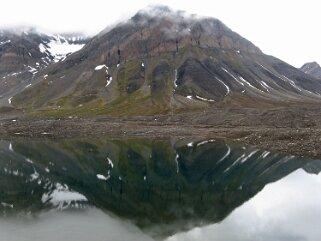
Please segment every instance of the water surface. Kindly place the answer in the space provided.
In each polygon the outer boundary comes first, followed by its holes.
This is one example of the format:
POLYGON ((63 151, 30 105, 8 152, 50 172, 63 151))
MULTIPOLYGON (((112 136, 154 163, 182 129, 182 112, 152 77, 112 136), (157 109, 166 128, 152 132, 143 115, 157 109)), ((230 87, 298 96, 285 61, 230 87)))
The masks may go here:
POLYGON ((0 240, 148 240, 253 240, 253 236, 261 240, 317 240, 321 233, 318 229, 321 223, 321 194, 319 190, 321 186, 321 178, 318 174, 321 169, 321 162, 274 153, 220 140, 124 139, 120 140, 104 138, 98 139, 42 140, 23 139, 10 141, 6 140, 0 141, 0 240))

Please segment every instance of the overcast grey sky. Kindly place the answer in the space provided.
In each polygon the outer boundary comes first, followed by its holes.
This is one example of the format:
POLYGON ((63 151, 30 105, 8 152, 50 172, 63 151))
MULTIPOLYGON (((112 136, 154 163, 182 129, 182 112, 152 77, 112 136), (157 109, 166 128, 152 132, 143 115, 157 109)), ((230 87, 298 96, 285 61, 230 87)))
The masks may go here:
POLYGON ((192 1, 186 0, 116 0, 112 1, 106 0, 12 0, 2 0, 1 4, 0 17, 0 27, 23 25, 32 25, 37 26, 44 30, 48 30, 56 32, 79 31, 94 34, 100 31, 110 24, 130 16, 140 9, 150 4, 164 4, 176 9, 207 16, 217 17, 229 27, 251 41, 267 54, 273 55, 297 67, 308 61, 318 61, 321 65, 321 35, 318 27, 321 22, 320 3, 316 0, 236 0, 196 0, 192 1))

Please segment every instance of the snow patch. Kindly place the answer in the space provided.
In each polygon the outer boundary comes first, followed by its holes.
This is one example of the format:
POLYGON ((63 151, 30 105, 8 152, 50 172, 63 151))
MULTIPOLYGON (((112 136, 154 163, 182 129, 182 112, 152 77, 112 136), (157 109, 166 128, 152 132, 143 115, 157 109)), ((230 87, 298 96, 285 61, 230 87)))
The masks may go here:
POLYGON ((193 142, 191 142, 186 145, 189 147, 193 147, 193 142))
POLYGON ((265 93, 263 91, 255 87, 247 81, 241 76, 239 76, 240 80, 247 85, 252 88, 256 90, 265 93))
POLYGON ((34 75, 39 71, 35 68, 31 66, 27 66, 28 71, 34 75))
POLYGON ((31 86, 32 84, 31 83, 26 86, 25 85, 25 89, 31 86))
POLYGON ((263 159, 267 157, 270 153, 269 151, 264 151, 262 155, 262 157, 263 159))
POLYGON ((4 168, 4 172, 10 175, 19 176, 23 176, 23 173, 19 173, 19 172, 18 168, 17 170, 9 170, 6 168, 4 168))
POLYGON ((302 90, 298 85, 297 87, 296 83, 292 80, 283 75, 282 76, 284 81, 286 81, 296 89, 301 92, 302 92, 302 90))
POLYGON ((54 61, 55 62, 59 62, 60 60, 64 60, 67 56, 69 54, 78 51, 83 48, 84 44, 80 44, 70 43, 63 37, 59 35, 50 35, 51 39, 49 43, 45 44, 47 45, 41 43, 39 46, 39 50, 43 53, 45 53, 49 54, 53 57, 54 61))
POLYGON ((212 143, 216 141, 212 139, 213 140, 209 140, 203 141, 198 143, 197 146, 198 147, 205 144, 210 143, 212 143))
POLYGON ((8 103, 11 104, 12 102, 12 98, 14 97, 10 97, 8 100, 8 103))
POLYGON ((112 77, 109 77, 107 80, 105 88, 106 87, 107 87, 111 84, 112 80, 112 77))
POLYGON ((31 159, 27 158, 26 159, 25 158, 26 162, 33 164, 33 161, 31 159))
POLYGON ((98 70, 102 70, 100 69, 106 68, 106 72, 108 73, 107 69, 108 71, 108 67, 105 65, 99 65, 95 67, 96 72, 98 70))
POLYGON ((19 170, 16 170, 12 171, 12 174, 15 176, 19 176, 19 170))
POLYGON ((193 100, 193 97, 189 95, 190 96, 186 96, 187 99, 193 100))
POLYGON ((260 81, 261 86, 266 89, 267 92, 271 92, 269 90, 271 87, 267 85, 264 81, 260 81))
POLYGON ((294 158, 294 156, 286 156, 277 162, 273 164, 268 168, 263 171, 260 175, 261 176, 268 172, 269 171, 273 168, 281 163, 286 163, 290 160, 294 158))
POLYGON ((236 164, 237 163, 246 156, 244 155, 246 154, 243 154, 235 160, 229 167, 224 170, 224 173, 228 172, 231 168, 235 166, 236 164))
POLYGON ((111 177, 109 176, 107 177, 101 174, 98 174, 96 175, 99 180, 103 180, 106 181, 111 177))
POLYGON ((226 157, 228 157, 231 152, 231 150, 229 146, 227 145, 225 146, 228 148, 227 151, 223 157, 218 161, 217 160, 217 164, 218 164, 223 161, 226 157))
POLYGON ((9 204, 4 202, 1 202, 1 204, 4 208, 5 207, 13 208, 15 206, 13 204, 9 204))
POLYGON ((203 97, 201 97, 197 95, 196 94, 196 98, 203 101, 211 102, 215 102, 215 100, 211 99, 207 99, 203 97))
POLYGON ((246 156, 242 159, 239 161, 242 163, 246 162, 249 158, 251 158, 254 154, 258 152, 260 150, 256 150, 252 152, 247 156, 246 156))
POLYGON ((263 65, 259 64, 263 69, 274 75, 276 75, 274 73, 265 67, 263 65))
POLYGON ((177 153, 175 157, 176 169, 177 173, 179 173, 179 165, 178 160, 179 156, 177 153))
POLYGON ((7 41, 0 42, 0 46, 11 42, 11 40, 7 40, 7 41))
POLYGON ((31 182, 38 179, 39 178, 39 174, 34 168, 34 173, 30 175, 30 180, 31 182))
POLYGON ((42 203, 51 203, 51 204, 59 209, 63 209, 70 205, 71 201, 88 201, 86 197, 83 195, 77 192, 70 190, 67 185, 62 185, 59 183, 57 183, 54 190, 43 194, 41 199, 42 203), (67 204, 66 206, 64 205, 67 204))
POLYGON ((9 146, 9 150, 13 152, 14 152, 12 145, 12 143, 10 143, 9 146))
POLYGON ((177 69, 175 69, 175 73, 174 82, 174 88, 176 89, 178 87, 177 82, 177 69))
POLYGON ((225 95, 226 96, 230 93, 230 89, 222 80, 217 77, 216 78, 220 83, 224 85, 227 91, 225 95))
POLYGON ((294 81, 283 75, 279 75, 271 71, 265 67, 263 65, 259 64, 261 67, 276 77, 288 83, 297 90, 301 92, 303 91, 308 92, 313 94, 315 94, 309 91, 299 87, 294 81))
MULTIPOLYGON (((242 82, 255 89, 257 89, 247 81, 241 76, 239 76, 239 78, 242 82)), ((244 85, 243 84, 243 86, 244 86, 244 85)))
MULTIPOLYGON (((97 71, 101 70, 105 68, 106 74, 108 74, 108 67, 105 65, 99 65, 95 67, 96 72, 97 71)), ((108 87, 112 81, 112 77, 110 76, 107 77, 105 88, 106 87, 108 87)))
POLYGON ((244 83, 243 83, 232 74, 226 69, 222 67, 220 68, 224 71, 230 76, 238 83, 243 86, 244 86, 244 83))
POLYGON ((11 76, 16 76, 22 73, 23 72, 19 72, 15 73, 12 73, 11 76))
POLYGON ((113 168, 114 166, 114 165, 111 159, 107 157, 107 160, 110 167, 113 168))
POLYGON ((286 81, 283 79, 275 73, 263 66, 264 65, 259 64, 259 66, 260 66, 265 70, 277 78, 281 80, 286 81))
MULTIPOLYGON (((107 157, 108 165, 108 169, 107 176, 101 175, 103 174, 98 174, 96 175, 98 179, 106 181, 111 178, 110 173, 112 168, 113 170, 114 165, 111 159, 107 157)), ((120 179, 118 180, 121 180, 121 177, 119 177, 120 179)))
POLYGON ((46 53, 47 52, 47 48, 41 43, 40 45, 39 43, 39 49, 41 53, 46 53))

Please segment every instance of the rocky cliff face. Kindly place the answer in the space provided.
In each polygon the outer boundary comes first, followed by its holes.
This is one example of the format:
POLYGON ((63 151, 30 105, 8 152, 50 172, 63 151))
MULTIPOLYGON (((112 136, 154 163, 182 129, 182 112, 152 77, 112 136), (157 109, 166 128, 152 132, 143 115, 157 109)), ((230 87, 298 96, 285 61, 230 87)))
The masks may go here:
POLYGON ((311 63, 307 63, 303 65, 300 69, 302 71, 307 74, 311 75, 317 78, 321 79, 321 69, 320 65, 316 62, 309 62, 311 63))
POLYGON ((103 114, 144 114, 167 113, 178 110, 188 110, 213 106, 265 106, 295 103, 304 103, 319 102, 321 97, 321 83, 318 79, 299 70, 274 57, 265 55, 258 47, 231 30, 217 19, 201 17, 163 7, 155 7, 140 11, 130 19, 111 28, 106 29, 93 38, 79 51, 37 73, 32 80, 32 86, 13 96, 10 105, 29 111, 42 111, 46 114, 55 115, 84 114, 88 115, 103 114))
POLYGON ((119 25, 109 31, 103 31, 98 37, 93 40, 92 44, 97 44, 102 53, 109 64, 117 64, 118 61, 156 56, 164 52, 177 52, 181 49, 194 47, 205 48, 233 49, 253 53, 260 53, 261 51, 251 43, 226 27, 223 23, 216 19, 212 18, 207 18, 186 14, 185 12, 173 11, 166 7, 156 7, 139 11, 136 15, 126 22, 119 25))
POLYGON ((49 66, 64 59, 69 54, 79 49, 84 45, 88 38, 84 36, 76 34, 56 35, 51 35, 40 33, 33 29, 0 30, 0 99, 2 96, 2 104, 10 104, 7 98, 11 98, 15 94, 21 92, 23 89, 31 87, 33 81, 37 76, 37 74, 45 69, 49 66))

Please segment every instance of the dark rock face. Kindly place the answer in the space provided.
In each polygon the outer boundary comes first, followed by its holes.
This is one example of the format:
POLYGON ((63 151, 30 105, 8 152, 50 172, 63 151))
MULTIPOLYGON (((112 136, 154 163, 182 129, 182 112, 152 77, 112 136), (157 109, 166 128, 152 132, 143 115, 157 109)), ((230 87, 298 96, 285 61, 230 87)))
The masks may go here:
POLYGON ((81 35, 76 36, 71 34, 61 35, 51 35, 43 34, 29 29, 27 30, 0 30, 0 102, 1 105, 5 104, 9 104, 7 99, 17 93, 21 92, 23 89, 31 87, 34 79, 49 66, 60 60, 65 58, 68 53, 58 53, 55 47, 59 45, 65 47, 69 45, 71 46, 71 50, 76 46, 82 46, 88 39, 81 35))
POLYGON ((178 76, 177 83, 179 86, 176 92, 184 96, 194 96, 194 97, 198 94, 202 93, 202 96, 207 99, 211 99, 215 98, 216 100, 220 100, 226 95, 227 91, 226 87, 221 83, 219 81, 215 75, 214 69, 209 68, 203 63, 196 59, 187 59, 183 64, 178 70, 178 76))
POLYGON ((128 65, 119 69, 117 79, 118 77, 119 83, 119 87, 121 91, 130 94, 137 90, 141 87, 144 82, 145 73, 144 68, 143 66, 139 66, 137 63, 132 66, 128 65))
MULTIPOLYGON (((38 63, 37 68, 41 68, 40 67, 41 58, 47 58, 46 54, 40 52, 38 45, 38 42, 41 41, 41 37, 31 33, 29 37, 24 34, 18 35, 9 32, 5 32, 0 35, 0 80, 1 86, 0 91, 0 95, 4 95, 10 91, 10 90, 23 82, 24 82, 27 87, 28 82, 36 71, 36 63, 38 63)), ((51 59, 47 60, 51 62, 51 59)))
POLYGON ((211 18, 199 18, 193 15, 186 17, 182 12, 166 11, 159 11, 160 15, 155 15, 142 11, 126 22, 117 26, 106 33, 102 32, 98 38, 94 38, 92 44, 99 42, 98 48, 105 52, 108 48, 109 56, 109 64, 115 64, 118 60, 120 50, 120 55, 122 60, 136 58, 140 58, 156 56, 163 52, 177 51, 184 48, 192 46, 197 46, 203 48, 213 48, 232 49, 245 51, 253 53, 260 53, 261 51, 250 42, 228 28, 219 20, 211 18))
POLYGON ((160 62, 155 68, 152 75, 151 92, 154 93, 158 93, 164 91, 165 88, 168 81, 165 80, 168 80, 171 74, 169 64, 166 62, 160 62))
POLYGON ((302 71, 307 74, 311 75, 317 78, 321 79, 321 69, 320 65, 316 62, 309 62, 311 63, 307 63, 303 65, 300 69, 302 71))

